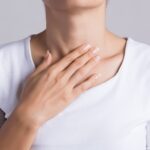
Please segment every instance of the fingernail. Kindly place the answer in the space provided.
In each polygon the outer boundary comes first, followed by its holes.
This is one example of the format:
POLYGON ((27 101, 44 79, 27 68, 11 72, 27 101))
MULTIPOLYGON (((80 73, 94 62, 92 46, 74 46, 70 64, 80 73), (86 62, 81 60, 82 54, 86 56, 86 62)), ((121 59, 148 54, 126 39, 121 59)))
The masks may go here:
POLYGON ((95 59, 97 62, 100 61, 101 57, 100 56, 96 56, 95 59))
POLYGON ((91 45, 90 44, 86 44, 83 48, 83 49, 81 50, 86 51, 90 48, 91 48, 91 45))
POLYGON ((49 56, 49 50, 47 50, 45 58, 46 60, 49 56))
POLYGON ((101 48, 95 48, 93 51, 94 54, 98 52, 100 49, 101 48))
POLYGON ((102 75, 103 74, 99 73, 95 75, 95 79, 97 79, 101 77, 102 75))

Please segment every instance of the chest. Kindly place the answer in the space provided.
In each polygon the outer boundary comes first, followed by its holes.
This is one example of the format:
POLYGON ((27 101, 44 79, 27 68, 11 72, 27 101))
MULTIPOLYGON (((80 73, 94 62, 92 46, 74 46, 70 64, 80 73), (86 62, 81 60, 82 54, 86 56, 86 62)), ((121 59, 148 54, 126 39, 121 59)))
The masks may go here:
POLYGON ((79 149, 78 146, 82 149, 87 149, 91 150, 92 148, 96 150, 97 148, 105 150, 115 148, 112 150, 118 150, 121 148, 126 147, 127 149, 132 148, 137 146, 137 141, 143 147, 145 143, 145 133, 146 135, 145 126, 145 122, 143 122, 142 118, 140 105, 134 105, 138 100, 124 95, 123 94, 121 98, 114 94, 112 97, 106 95, 102 97, 93 96, 93 97, 89 95, 85 95, 80 97, 73 103, 56 117, 50 120, 43 126, 39 130, 33 147, 37 145, 46 145, 54 149, 60 150, 64 148, 65 149, 72 149, 74 148, 79 149), (125 102, 126 98, 130 98, 131 102, 130 104, 125 102), (131 144, 128 143, 131 142, 131 144))

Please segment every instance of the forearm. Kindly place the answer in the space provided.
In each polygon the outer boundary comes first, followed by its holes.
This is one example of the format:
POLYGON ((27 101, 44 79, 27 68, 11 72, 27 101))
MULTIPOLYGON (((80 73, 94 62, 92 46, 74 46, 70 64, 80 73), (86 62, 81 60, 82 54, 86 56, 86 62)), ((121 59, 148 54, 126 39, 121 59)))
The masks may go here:
POLYGON ((32 144, 34 140, 38 129, 30 126, 28 126, 20 122, 16 114, 14 113, 13 113, 4 124, 0 130, 0 149, 3 150, 30 150, 32 144))

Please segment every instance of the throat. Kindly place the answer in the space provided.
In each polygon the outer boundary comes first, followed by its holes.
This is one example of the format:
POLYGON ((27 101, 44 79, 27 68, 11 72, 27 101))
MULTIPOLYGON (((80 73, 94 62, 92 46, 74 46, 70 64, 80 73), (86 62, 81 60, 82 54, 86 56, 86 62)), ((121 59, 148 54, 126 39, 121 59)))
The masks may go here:
POLYGON ((105 38, 106 33, 105 12, 105 5, 98 6, 100 7, 85 10, 81 12, 74 14, 67 12, 63 11, 59 11, 55 9, 50 9, 46 6, 46 29, 43 34, 43 38, 46 44, 45 44, 48 50, 49 49, 51 53, 55 60, 56 61, 60 59, 69 53, 69 52, 85 42, 90 44, 95 47, 99 47, 101 49, 105 49, 105 44, 106 36, 105 38))

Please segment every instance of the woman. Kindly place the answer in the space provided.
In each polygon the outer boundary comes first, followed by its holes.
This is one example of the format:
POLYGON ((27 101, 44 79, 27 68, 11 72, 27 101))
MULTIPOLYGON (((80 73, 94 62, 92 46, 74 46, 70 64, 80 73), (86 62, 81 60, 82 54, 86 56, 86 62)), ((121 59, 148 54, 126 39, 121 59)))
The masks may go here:
POLYGON ((0 108, 5 112, 7 120, 0 130, 0 148, 4 150, 85 150, 144 150, 148 148, 146 127, 150 118, 150 96, 149 92, 150 78, 150 57, 150 47, 146 44, 135 41, 130 38, 122 38, 109 31, 106 26, 106 0, 45 0, 46 19, 47 25, 46 30, 36 35, 30 36, 22 40, 10 43, 1 47, 0 52, 0 61, 1 69, 0 75, 1 79, 0 90, 0 108))

